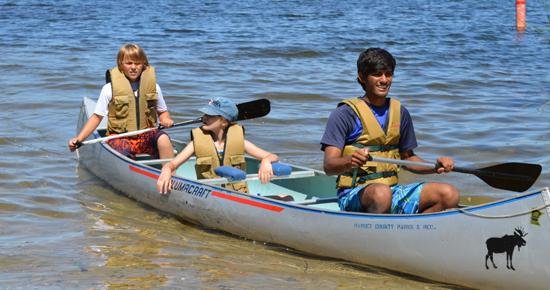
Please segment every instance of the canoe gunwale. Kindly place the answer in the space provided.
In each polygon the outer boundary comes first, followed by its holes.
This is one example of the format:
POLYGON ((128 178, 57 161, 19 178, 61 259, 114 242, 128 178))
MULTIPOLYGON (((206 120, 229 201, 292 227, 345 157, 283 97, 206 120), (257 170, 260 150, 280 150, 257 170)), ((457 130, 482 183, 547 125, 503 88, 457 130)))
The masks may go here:
MULTIPOLYGON (((204 185, 211 186, 218 190, 245 198, 249 198, 257 201, 264 202, 290 208, 296 208, 302 210, 325 213, 335 215, 340 215, 359 218, 383 218, 387 219, 418 218, 429 218, 463 214, 473 216, 472 213, 519 201, 542 193, 546 203, 540 207, 547 209, 547 213, 550 217, 550 189, 546 187, 530 191, 506 198, 476 205, 459 208, 450 209, 445 211, 432 213, 402 214, 379 214, 356 212, 345 212, 338 210, 316 208, 309 206, 310 202, 314 202, 315 198, 292 202, 287 202, 230 190, 196 180, 189 179, 176 175, 171 178, 184 182, 191 183, 195 185, 204 185), (304 205, 299 203, 304 201, 304 205)), ((156 176, 160 175, 160 170, 151 166, 145 162, 136 161, 125 156, 114 149, 104 142, 93 144, 86 146, 100 146, 120 160, 124 162, 129 166, 133 166, 147 171, 151 174, 156 176)), ((88 117, 88 106, 91 102, 95 104, 94 101, 88 98, 84 98, 83 103, 84 111, 88 117)), ((297 168, 307 171, 311 171, 317 174, 321 171, 302 166, 292 165, 297 168)), ((99 130, 105 129, 98 127, 93 133, 94 138, 100 137, 99 130)), ((316 199, 329 199, 326 197, 320 196, 316 199)))
MULTIPOLYGON (((460 208, 451 209, 446 211, 431 213, 403 214, 379 214, 356 212, 346 212, 327 209, 320 209, 311 207, 306 204, 303 205, 298 202, 287 202, 230 190, 210 184, 204 183, 199 180, 188 179, 180 176, 173 176, 172 178, 179 181, 189 183, 196 185, 207 185, 215 188, 220 191, 246 198, 290 208, 297 208, 308 211, 321 212, 328 214, 342 215, 350 217, 365 218, 379 218, 398 219, 410 217, 421 218, 429 218, 438 217, 461 214, 467 214, 495 207, 514 202, 537 195, 542 192, 548 192, 550 188, 546 187, 540 189, 531 191, 507 198, 477 205, 460 208)), ((128 166, 133 166, 149 172, 154 175, 160 175, 160 170, 155 168, 131 159, 121 154, 102 141, 99 145, 119 159, 128 164, 128 166)), ((548 208, 550 205, 543 205, 540 207, 548 208)), ((309 199, 303 201, 309 201, 309 199)))

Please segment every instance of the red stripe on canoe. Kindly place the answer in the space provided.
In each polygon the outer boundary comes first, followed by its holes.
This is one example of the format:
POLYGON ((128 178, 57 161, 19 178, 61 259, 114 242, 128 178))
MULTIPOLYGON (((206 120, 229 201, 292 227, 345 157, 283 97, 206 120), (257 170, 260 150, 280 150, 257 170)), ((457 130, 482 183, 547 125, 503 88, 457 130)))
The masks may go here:
POLYGON ((277 206, 263 203, 252 200, 247 199, 231 195, 215 191, 211 191, 211 195, 236 202, 253 206, 257 207, 276 212, 280 212, 284 210, 284 208, 282 207, 277 206))
POLYGON ((129 165, 129 168, 130 170, 146 176, 154 179, 158 179, 159 175, 155 174, 145 170, 139 168, 131 165, 129 165))
MULTIPOLYGON (((285 208, 277 206, 263 203, 243 198, 222 193, 215 191, 211 191, 211 195, 236 202, 253 206, 276 212, 281 212, 285 208)), ((146 176, 157 180, 159 175, 150 172, 131 165, 128 166, 130 170, 146 176)))

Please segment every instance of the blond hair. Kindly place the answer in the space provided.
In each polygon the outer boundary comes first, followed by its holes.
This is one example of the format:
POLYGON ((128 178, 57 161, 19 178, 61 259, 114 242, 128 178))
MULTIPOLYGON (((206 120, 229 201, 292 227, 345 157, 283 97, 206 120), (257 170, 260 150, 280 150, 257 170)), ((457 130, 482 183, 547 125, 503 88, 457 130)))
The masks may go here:
POLYGON ((129 43, 122 46, 119 51, 117 57, 117 65, 120 71, 122 68, 122 64, 125 58, 128 58, 134 61, 137 61, 143 64, 144 68, 147 68, 149 65, 147 56, 144 50, 138 44, 129 43))

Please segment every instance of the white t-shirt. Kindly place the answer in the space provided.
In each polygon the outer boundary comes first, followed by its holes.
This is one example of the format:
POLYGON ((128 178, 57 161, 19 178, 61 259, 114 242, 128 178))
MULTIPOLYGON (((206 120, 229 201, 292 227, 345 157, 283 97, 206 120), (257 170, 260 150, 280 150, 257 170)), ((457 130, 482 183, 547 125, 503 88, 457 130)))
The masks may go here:
MULTIPOLYGON (((98 98, 94 112, 96 114, 103 117, 107 116, 108 112, 108 105, 112 98, 112 91, 111 82, 104 85, 98 98)), ((156 88, 158 95, 158 99, 156 107, 157 115, 168 110, 165 102, 163 98, 162 92, 159 85, 156 83, 156 88)), ((137 90, 133 92, 137 96, 138 91, 137 90)))

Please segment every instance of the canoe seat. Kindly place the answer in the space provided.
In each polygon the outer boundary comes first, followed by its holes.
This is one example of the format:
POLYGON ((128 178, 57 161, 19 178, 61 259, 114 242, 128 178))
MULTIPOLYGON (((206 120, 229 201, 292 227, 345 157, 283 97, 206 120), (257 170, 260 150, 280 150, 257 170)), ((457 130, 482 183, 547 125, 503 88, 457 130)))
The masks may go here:
POLYGON ((152 158, 152 156, 148 154, 136 154, 135 156, 135 160, 138 161, 147 160, 151 160, 152 158))
MULTIPOLYGON (((250 194, 259 196, 290 195, 295 200, 304 200, 309 196, 300 189, 293 190, 294 186, 288 186, 291 184, 295 184, 294 179, 315 177, 317 173, 313 170, 310 170, 299 168, 290 167, 289 165, 283 164, 291 168, 286 168, 287 172, 283 172, 282 170, 284 166, 279 168, 280 165, 275 165, 274 170, 278 171, 279 176, 274 176, 271 182, 264 184, 260 182, 258 174, 246 174, 244 180, 238 180, 230 181, 231 178, 223 177, 211 179, 205 179, 197 180, 194 165, 195 165, 193 156, 189 161, 182 164, 176 171, 176 175, 180 177, 192 180, 209 185, 217 185, 246 180, 250 194), (288 175, 280 175, 285 173, 288 175)), ((148 164, 149 162, 143 160, 143 163, 148 164)), ((302 182, 298 182, 297 183, 302 184, 302 182)))
MULTIPOLYGON (((263 184, 260 182, 258 174, 247 174, 242 170, 231 167, 222 166, 215 169, 215 171, 221 178, 201 180, 202 183, 214 185, 219 184, 243 181, 247 182, 250 194, 269 197, 278 196, 282 197, 274 199, 291 200, 305 199, 306 195, 302 193, 277 184, 273 182, 263 184)), ((310 177, 315 176, 315 172, 311 170, 292 172, 292 167, 282 163, 273 163, 272 165, 275 176, 272 179, 272 181, 276 180, 297 178, 310 177)))
POLYGON ((326 198, 319 198, 296 202, 296 204, 303 205, 312 205, 319 204, 332 203, 336 203, 338 202, 338 198, 336 197, 330 197, 326 198))
MULTIPOLYGON (((168 162, 172 160, 172 158, 162 159, 153 159, 151 155, 147 154, 136 154, 135 157, 136 157, 135 160, 136 161, 141 164, 146 164, 150 165, 155 164, 160 164, 168 162)), ((174 156, 176 156, 178 152, 174 148, 174 156)))
POLYGON ((143 159, 136 159, 137 163, 147 165, 161 165, 165 163, 169 162, 173 159, 149 159, 145 158, 143 159))

